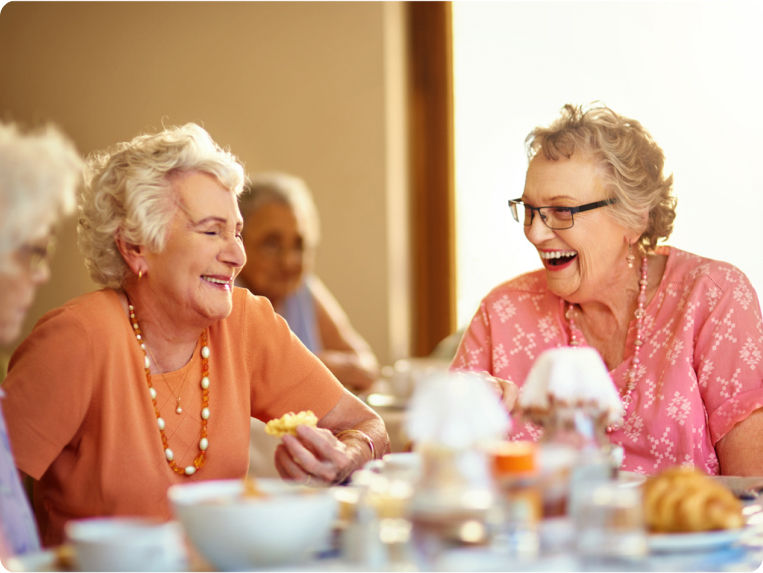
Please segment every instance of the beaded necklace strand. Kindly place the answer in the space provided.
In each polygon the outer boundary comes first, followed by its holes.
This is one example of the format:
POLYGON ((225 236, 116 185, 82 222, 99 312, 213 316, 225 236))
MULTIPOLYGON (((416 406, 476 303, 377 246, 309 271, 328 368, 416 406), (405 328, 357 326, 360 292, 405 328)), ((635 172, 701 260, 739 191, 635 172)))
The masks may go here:
POLYGON ((169 442, 165 432, 165 422, 160 413, 156 399, 157 393, 152 383, 149 358, 141 330, 136 318, 134 306, 130 302, 128 297, 128 307, 131 324, 136 336, 137 341, 144 355, 144 366, 146 379, 154 410, 166 460, 173 471, 183 476, 191 476, 204 465, 209 444, 207 431, 210 413, 209 406, 209 362, 210 350, 207 343, 207 335, 206 328, 201 335, 201 380, 202 396, 200 417, 201 421, 200 437, 198 446, 199 452, 192 464, 185 467, 178 465, 174 460, 174 453, 169 446, 169 442))
MULTIPOLYGON (((648 260, 645 254, 641 261, 641 270, 639 282, 639 292, 637 300, 637 307, 634 313, 636 320, 636 336, 634 343, 633 356, 626 377, 626 386, 620 390, 620 395, 623 406, 623 413, 627 412, 631 402, 631 395, 636 385, 640 362, 640 350, 643 344, 643 326, 646 302, 646 290, 648 283, 648 260)), ((565 316, 568 322, 570 333, 569 346, 580 346, 581 341, 578 337, 578 329, 574 319, 575 311, 572 304, 567 303, 567 308, 565 312, 565 316)), ((617 426, 611 426, 606 429, 611 432, 617 426)))
MULTIPOLYGON (((176 405, 175 412, 177 415, 181 415, 184 410, 181 404, 181 400, 182 392, 184 388, 188 378, 188 373, 186 373, 183 378, 179 391, 177 392, 171 387, 169 383, 164 376, 160 376, 160 377, 170 392, 175 398, 176 405)), ((146 349, 149 354, 149 359, 153 361, 153 363, 158 363, 148 347, 146 349)))

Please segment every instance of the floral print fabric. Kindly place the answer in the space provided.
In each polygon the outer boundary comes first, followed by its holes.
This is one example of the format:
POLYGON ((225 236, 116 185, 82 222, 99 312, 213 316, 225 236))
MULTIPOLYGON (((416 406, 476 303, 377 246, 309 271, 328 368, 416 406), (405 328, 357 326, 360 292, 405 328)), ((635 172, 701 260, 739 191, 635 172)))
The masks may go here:
MULTIPOLYGON (((649 474, 674 465, 693 465, 711 474, 718 474, 720 470, 714 446, 735 425, 763 405, 763 324, 758 298, 747 277, 734 266, 669 247, 660 247, 657 253, 667 255, 665 271, 659 287, 646 309, 641 360, 630 404, 621 426, 608 434, 611 442, 622 446, 625 454, 621 469, 649 474)), ((569 326, 564 316, 565 302, 548 291, 542 269, 516 278, 497 287, 484 298, 463 338, 451 367, 458 370, 483 371, 521 386, 535 359, 546 349, 569 345, 569 326)), ((609 373, 620 391, 625 387, 636 335, 634 318, 629 326, 623 362, 609 373)), ((517 423, 512 431, 511 439, 540 439, 542 430, 527 423, 517 423)))

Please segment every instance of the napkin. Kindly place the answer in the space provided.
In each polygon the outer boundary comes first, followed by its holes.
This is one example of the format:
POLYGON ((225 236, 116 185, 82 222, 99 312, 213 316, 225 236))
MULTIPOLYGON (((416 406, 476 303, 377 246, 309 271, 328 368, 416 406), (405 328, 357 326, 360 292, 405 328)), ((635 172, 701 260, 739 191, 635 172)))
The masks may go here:
POLYGON ((585 405, 600 414, 606 414, 606 424, 620 423, 624 412, 620 397, 607 368, 598 352, 590 347, 562 347, 544 351, 535 361, 519 394, 518 402, 521 410, 536 409, 544 411, 551 409, 552 403, 568 406, 585 405))
POLYGON ((491 383, 482 375, 470 372, 434 372, 422 379, 417 385, 409 404, 406 419, 406 431, 411 440, 418 444, 431 443, 454 449, 465 449, 484 442, 503 438, 511 427, 508 415, 491 383))

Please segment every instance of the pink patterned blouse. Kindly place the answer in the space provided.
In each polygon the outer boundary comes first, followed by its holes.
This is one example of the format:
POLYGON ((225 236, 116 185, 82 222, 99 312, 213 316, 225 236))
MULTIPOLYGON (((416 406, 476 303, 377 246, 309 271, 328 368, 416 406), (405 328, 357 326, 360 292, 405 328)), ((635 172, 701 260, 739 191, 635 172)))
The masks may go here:
MULTIPOLYGON (((693 465, 711 474, 719 474, 719 462, 713 446, 735 425, 763 405, 763 324, 758 298, 747 277, 734 266, 669 247, 659 247, 657 253, 668 255, 665 271, 657 291, 647 307, 636 383, 622 426, 609 434, 611 442, 622 446, 625 454, 621 469, 650 475, 671 465, 693 465)), ((492 375, 521 385, 536 358, 546 349, 569 345, 569 325, 564 317, 565 301, 548 291, 543 270, 538 270, 518 277, 497 287, 484 298, 463 338, 450 368, 460 370, 485 371, 492 375)), ((624 361, 610 372, 617 387, 624 389, 632 355, 636 324, 634 319, 629 326, 624 361)), ((514 427, 511 438, 538 440, 542 431, 529 423, 514 427)))

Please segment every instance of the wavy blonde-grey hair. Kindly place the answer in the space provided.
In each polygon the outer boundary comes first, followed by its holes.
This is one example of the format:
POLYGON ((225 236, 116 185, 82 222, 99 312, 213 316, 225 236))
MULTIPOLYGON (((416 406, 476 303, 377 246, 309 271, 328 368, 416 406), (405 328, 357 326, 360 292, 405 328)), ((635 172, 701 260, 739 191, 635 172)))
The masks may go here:
POLYGON ((82 161, 73 144, 55 127, 51 125, 40 129, 24 132, 14 123, 0 123, 0 254, 3 260, 11 253, 61 216, 73 211, 77 187, 82 183, 82 161))
POLYGON ((560 117, 547 127, 537 127, 525 138, 529 160, 541 151, 547 159, 554 160, 571 157, 576 150, 593 154, 603 169, 606 188, 618 200, 612 207, 614 216, 629 228, 638 229, 643 225, 644 214, 648 212, 648 222, 637 243, 646 251, 654 250, 660 240, 667 239, 671 234, 676 213, 676 201, 673 195, 673 176, 664 174, 664 152, 638 121, 620 115, 598 102, 586 107, 567 104, 562 108, 560 117))
POLYGON ((92 279, 103 286, 120 287, 130 271, 117 248, 116 239, 119 235, 129 243, 146 246, 156 252, 162 251, 166 243, 168 225, 178 206, 172 184, 172 175, 196 171, 212 175, 226 188, 238 196, 242 190, 244 178, 243 167, 234 155, 220 147, 202 127, 192 122, 181 126, 167 128, 155 134, 140 135, 127 142, 119 143, 107 152, 94 154, 90 159, 84 189, 79 200, 78 244, 92 279))
POLYGON ((292 210, 303 228, 305 246, 311 250, 317 248, 320 238, 320 223, 317 209, 311 194, 305 182, 300 178, 286 173, 273 171, 256 174, 247 180, 244 187, 244 192, 239 198, 239 206, 244 220, 263 205, 275 202, 288 206, 292 210))

